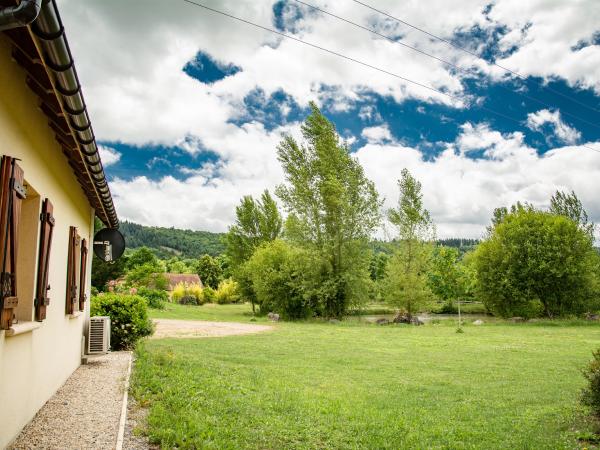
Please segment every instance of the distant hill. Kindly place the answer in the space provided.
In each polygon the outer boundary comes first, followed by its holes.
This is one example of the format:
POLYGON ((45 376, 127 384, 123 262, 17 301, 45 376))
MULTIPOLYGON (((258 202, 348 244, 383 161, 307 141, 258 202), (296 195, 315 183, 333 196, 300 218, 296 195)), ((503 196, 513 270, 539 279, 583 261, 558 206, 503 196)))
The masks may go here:
POLYGON ((151 248, 157 255, 162 258, 174 256, 179 256, 183 258, 197 258, 204 254, 216 256, 224 252, 225 248, 222 242, 223 233, 216 233, 205 231, 182 230, 182 229, 147 226, 125 221, 120 223, 119 229, 125 238, 128 249, 135 249, 144 246, 151 248))

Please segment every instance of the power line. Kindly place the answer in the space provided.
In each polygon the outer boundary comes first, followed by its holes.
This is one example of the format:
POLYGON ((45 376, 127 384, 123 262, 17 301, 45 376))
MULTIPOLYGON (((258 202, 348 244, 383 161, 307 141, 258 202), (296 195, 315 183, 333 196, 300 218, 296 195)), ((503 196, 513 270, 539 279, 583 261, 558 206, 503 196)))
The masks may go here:
MULTIPOLYGON (((406 21, 376 8, 359 0, 352 0, 352 1, 376 12, 398 22, 440 41, 456 49, 469 54, 487 63, 495 66, 514 75, 522 80, 526 80, 526 77, 511 69, 494 62, 488 62, 476 53, 463 47, 414 25, 406 21)), ((546 85, 546 89, 547 89, 555 94, 580 105, 590 110, 600 113, 600 110, 586 104, 572 97, 562 93, 546 85)))
MULTIPOLYGON (((351 25, 361 29, 399 45, 417 52, 425 56, 429 57, 449 66, 464 73, 470 74, 469 71, 449 61, 393 38, 391 36, 383 34, 374 29, 364 26, 311 4, 305 2, 301 0, 293 0, 298 3, 330 16, 351 25)), ((554 108, 554 106, 548 103, 525 94, 505 87, 500 84, 500 88, 550 108, 554 108)), ((563 110, 562 112, 565 116, 569 116, 581 122, 594 127, 600 129, 600 125, 589 121, 569 112, 563 110)))
MULTIPOLYGON (((453 100, 464 101, 465 99, 448 93, 422 83, 410 79, 384 69, 326 48, 276 30, 239 17, 234 15, 208 6, 191 0, 182 0, 185 2, 207 10, 255 27, 295 41, 341 58, 358 64, 413 84, 447 97, 453 100)), ((521 122, 517 119, 481 105, 477 105, 482 109, 496 115, 515 122, 521 125, 521 122)), ((581 146, 585 147, 600 153, 600 150, 582 144, 581 146)))

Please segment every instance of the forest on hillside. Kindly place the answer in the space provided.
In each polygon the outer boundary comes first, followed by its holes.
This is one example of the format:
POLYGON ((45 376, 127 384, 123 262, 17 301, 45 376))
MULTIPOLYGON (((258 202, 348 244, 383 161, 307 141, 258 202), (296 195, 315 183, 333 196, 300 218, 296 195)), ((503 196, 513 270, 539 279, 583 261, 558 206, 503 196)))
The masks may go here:
POLYGON ((222 242, 222 234, 205 231, 197 231, 163 227, 145 226, 131 222, 123 221, 120 225, 119 229, 125 238, 128 249, 136 249, 144 246, 150 248, 159 258, 168 258, 174 256, 178 256, 182 258, 198 258, 205 254, 216 256, 224 252, 224 245, 222 242))

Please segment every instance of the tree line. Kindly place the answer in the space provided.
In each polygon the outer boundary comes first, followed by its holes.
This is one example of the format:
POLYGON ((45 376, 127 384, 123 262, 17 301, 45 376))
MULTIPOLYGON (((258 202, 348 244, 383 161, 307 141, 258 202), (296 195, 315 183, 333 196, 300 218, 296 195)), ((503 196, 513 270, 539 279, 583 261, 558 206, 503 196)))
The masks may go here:
POLYGON ((275 198, 267 189, 258 199, 245 196, 236 209, 236 220, 224 238, 230 274, 237 283, 242 296, 252 303, 254 310, 263 313, 274 311, 288 318, 320 317, 340 317, 369 301, 380 300, 404 311, 409 319, 436 301, 446 303, 450 309, 457 300, 480 300, 490 312, 503 316, 558 316, 583 313, 598 308, 600 259, 593 247, 594 227, 575 194, 558 192, 552 197, 550 211, 541 211, 526 203, 496 209, 483 241, 454 239, 437 241, 433 220, 424 205, 420 182, 405 169, 399 174, 397 206, 382 213, 382 201, 375 188, 332 124, 312 103, 311 112, 301 127, 303 141, 299 143, 291 136, 285 136, 277 148, 277 155, 285 175, 285 181, 274 190, 285 213, 285 221, 275 198), (395 229, 392 242, 372 241, 371 237, 385 216, 395 229))

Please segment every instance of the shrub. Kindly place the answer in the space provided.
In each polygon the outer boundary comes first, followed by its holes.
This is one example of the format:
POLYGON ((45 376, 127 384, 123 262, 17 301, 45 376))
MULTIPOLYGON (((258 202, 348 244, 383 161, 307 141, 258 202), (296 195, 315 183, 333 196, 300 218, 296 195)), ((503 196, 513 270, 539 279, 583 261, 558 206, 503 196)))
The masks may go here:
POLYGON ((582 403, 591 408, 593 414, 598 418, 600 418, 600 349, 593 353, 593 358, 586 369, 583 372, 584 377, 586 378, 589 384, 582 392, 582 403))
POLYGON ((205 302, 203 294, 203 290, 201 286, 197 284, 193 284, 191 285, 187 285, 186 288, 186 295, 193 297, 196 301, 197 304, 200 305, 204 304, 205 302))
POLYGON ((480 244, 475 253, 475 262, 478 293, 488 309, 503 317, 520 316, 525 318, 543 314, 549 317, 565 316, 571 314, 580 314, 590 309, 595 284, 594 277, 596 271, 598 256, 594 251, 592 238, 569 218, 524 208, 517 208, 512 212, 507 214, 493 227, 489 238, 480 244))
POLYGON ((209 286, 205 286, 202 290, 202 293, 203 303, 215 303, 216 299, 216 293, 214 289, 209 286))
POLYGON ((198 305, 198 302, 196 298, 192 295, 183 295, 178 301, 179 304, 186 305, 198 305))
POLYGON ((230 279, 228 279, 219 283, 219 287, 215 293, 215 299, 218 304, 226 304, 235 303, 240 300, 240 296, 237 284, 236 282, 230 279))
POLYGON ((149 307, 155 309, 161 309, 161 310, 165 308, 165 304, 168 300, 168 295, 166 291, 162 290, 146 288, 147 287, 142 287, 138 289, 137 294, 145 298, 147 302, 149 307))
POLYGON ((138 340, 153 333, 153 325, 148 315, 146 299, 138 295, 133 295, 109 293, 104 293, 92 297, 91 304, 91 316, 109 316, 111 320, 111 349, 116 350, 127 349, 133 347, 138 340))
POLYGON ((261 313, 275 312, 288 319, 304 318, 319 314, 322 310, 322 306, 330 291, 330 284, 321 280, 322 260, 315 254, 305 249, 299 248, 280 240, 276 240, 258 249, 247 263, 247 270, 251 277, 252 284, 261 313))
POLYGON ((204 303, 202 288, 198 285, 190 285, 179 283, 174 288, 171 297, 173 301, 182 304, 187 305, 191 304, 196 305, 200 305, 204 303))
POLYGON ((171 300, 174 302, 179 303, 179 302, 185 295, 185 285, 181 283, 178 283, 173 289, 171 295, 171 300))

